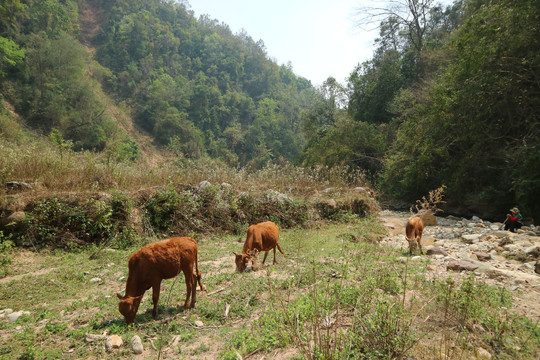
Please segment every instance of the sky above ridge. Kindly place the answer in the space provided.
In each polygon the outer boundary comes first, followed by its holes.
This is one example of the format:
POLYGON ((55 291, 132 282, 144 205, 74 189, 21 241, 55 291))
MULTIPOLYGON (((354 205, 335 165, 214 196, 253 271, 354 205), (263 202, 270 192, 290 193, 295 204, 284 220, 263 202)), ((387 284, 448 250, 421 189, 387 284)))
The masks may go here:
MULTIPOLYGON (((320 86, 330 75, 343 84, 357 65, 372 58, 375 47, 374 41, 378 36, 378 25, 369 26, 370 30, 358 26, 356 14, 361 7, 383 7, 390 2, 401 2, 402 0, 277 0, 270 1, 251 0, 187 0, 196 17, 206 15, 228 25, 233 33, 237 34, 243 29, 255 41, 262 40, 265 44, 268 56, 276 61, 279 65, 291 63, 293 71, 298 75, 311 80, 314 86, 320 86)), ((452 4, 454 0, 437 0, 433 3, 452 4)))
POLYGON ((243 28, 254 41, 262 40, 265 44, 268 56, 281 65, 290 62, 295 73, 312 81, 317 87, 330 76, 343 83, 356 65, 371 58, 375 47, 373 43, 378 34, 378 30, 364 31, 355 26, 354 11, 362 2, 358 0, 278 0, 268 1, 246 0, 188 0, 197 18, 204 14, 228 25, 233 33, 238 34, 243 28))

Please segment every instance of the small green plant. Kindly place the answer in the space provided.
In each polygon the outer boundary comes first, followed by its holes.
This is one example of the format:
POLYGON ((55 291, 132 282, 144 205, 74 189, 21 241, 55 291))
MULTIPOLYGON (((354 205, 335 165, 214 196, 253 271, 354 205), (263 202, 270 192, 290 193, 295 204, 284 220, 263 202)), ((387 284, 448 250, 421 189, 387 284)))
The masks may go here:
POLYGON ((15 244, 11 239, 12 235, 10 234, 6 236, 4 235, 3 231, 0 231, 0 278, 7 276, 10 272, 9 266, 12 262, 11 252, 15 244))

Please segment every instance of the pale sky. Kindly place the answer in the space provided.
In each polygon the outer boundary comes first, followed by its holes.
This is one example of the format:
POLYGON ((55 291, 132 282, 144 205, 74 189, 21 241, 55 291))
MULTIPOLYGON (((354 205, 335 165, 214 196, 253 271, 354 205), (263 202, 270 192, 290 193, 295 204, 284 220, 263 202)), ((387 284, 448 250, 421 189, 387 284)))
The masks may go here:
POLYGON ((262 40, 266 47, 268 56, 276 61, 279 65, 291 62, 294 73, 312 81, 313 85, 318 86, 331 75, 342 84, 357 64, 372 58, 374 47, 374 40, 378 35, 378 29, 370 32, 360 30, 354 23, 353 12, 363 1, 359 0, 278 0, 269 1, 252 0, 187 0, 198 19, 200 15, 207 14, 211 18, 227 24, 233 33, 238 34, 243 28, 254 41, 262 40))

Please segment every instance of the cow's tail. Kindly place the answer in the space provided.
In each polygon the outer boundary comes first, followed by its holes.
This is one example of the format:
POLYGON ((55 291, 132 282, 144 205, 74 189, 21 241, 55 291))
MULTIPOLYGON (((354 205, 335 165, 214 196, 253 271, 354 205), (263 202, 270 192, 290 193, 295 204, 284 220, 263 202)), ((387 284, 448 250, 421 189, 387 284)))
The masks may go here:
POLYGON ((200 287, 201 291, 206 291, 206 287, 202 284, 201 280, 202 276, 200 270, 199 272, 198 263, 198 256, 196 253, 195 258, 196 275, 196 279, 200 287))
POLYGON ((276 243, 278 249, 283 255, 284 253, 281 248, 279 244, 280 243, 276 243))

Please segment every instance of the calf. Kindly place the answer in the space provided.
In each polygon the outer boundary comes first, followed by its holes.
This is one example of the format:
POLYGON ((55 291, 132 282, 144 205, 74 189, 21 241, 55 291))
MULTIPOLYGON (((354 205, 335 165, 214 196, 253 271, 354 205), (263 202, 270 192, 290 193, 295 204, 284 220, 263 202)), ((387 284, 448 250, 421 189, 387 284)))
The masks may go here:
POLYGON ((127 324, 132 324, 145 291, 152 288, 153 292, 153 318, 157 318, 157 309, 160 291, 161 280, 176 277, 181 271, 184 273, 187 293, 184 308, 187 312, 188 307, 193 308, 196 302, 196 286, 198 282, 202 292, 206 289, 201 283, 201 274, 198 268, 197 254, 198 250, 196 241, 190 237, 175 237, 150 244, 138 250, 131 255, 128 262, 129 272, 124 296, 117 293, 119 300, 119 311, 124 317, 127 324), (190 296, 192 302, 189 304, 190 296))
POLYGON ((262 263, 264 264, 269 251, 273 249, 274 255, 274 265, 276 262, 276 246, 282 254, 284 254, 278 242, 279 232, 279 227, 274 223, 270 221, 265 222, 249 226, 247 233, 247 237, 243 247, 242 253, 232 252, 235 256, 236 270, 239 272, 243 272, 246 268, 249 261, 252 257, 253 252, 266 251, 262 263))
POLYGON ((423 221, 419 216, 414 216, 407 221, 406 228, 406 239, 409 244, 409 254, 412 254, 413 249, 418 246, 421 255, 423 253, 421 243, 421 239, 424 227, 423 221))

